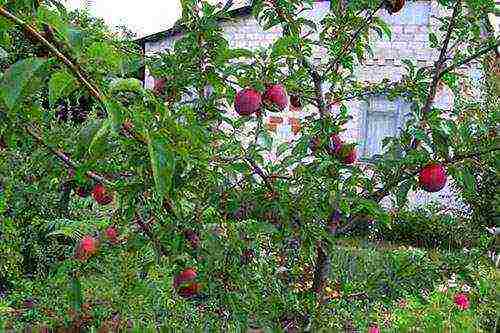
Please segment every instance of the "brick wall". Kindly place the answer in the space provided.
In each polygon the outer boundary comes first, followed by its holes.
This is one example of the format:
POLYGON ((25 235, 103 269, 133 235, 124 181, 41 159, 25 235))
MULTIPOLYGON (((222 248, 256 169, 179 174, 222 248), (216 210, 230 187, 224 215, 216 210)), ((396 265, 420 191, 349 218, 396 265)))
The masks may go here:
MULTIPOLYGON (((436 31, 437 21, 433 16, 442 16, 448 14, 434 1, 408 1, 401 12, 395 15, 390 15, 383 9, 377 14, 392 27, 392 36, 390 40, 386 38, 381 39, 374 35, 372 40, 374 55, 361 64, 357 64, 354 75, 360 81, 368 83, 375 83, 385 79, 391 81, 398 81, 404 72, 403 59, 410 59, 416 62, 418 66, 431 66, 438 56, 437 51, 430 49, 428 45, 428 35, 430 31, 436 31)), ((255 49, 268 46, 281 36, 281 28, 276 27, 266 32, 261 28, 253 17, 245 16, 221 24, 232 47, 255 49)), ((295 140, 300 134, 301 123, 299 119, 315 111, 308 108, 302 110, 291 107, 280 114, 268 114, 265 120, 267 129, 273 134, 276 147, 283 142, 295 140)), ((358 100, 352 100, 347 103, 347 107, 351 110, 352 120, 347 125, 347 129, 344 135, 344 139, 358 142, 362 139, 363 109, 365 102, 358 100)), ((436 194, 430 194, 419 192, 410 194, 413 203, 424 203, 430 200, 440 200, 461 206, 453 196, 448 187, 436 194)), ((146 42, 146 53, 153 53, 168 48, 181 36, 177 35, 157 42, 146 42)), ((318 22, 329 9, 329 1, 315 2, 313 11, 305 14, 309 18, 318 22)), ((439 89, 436 103, 442 108, 451 108, 453 104, 453 95, 449 89, 439 89)), ((148 88, 154 86, 154 79, 146 74, 145 84, 148 88)), ((319 62, 323 58, 324 50, 315 49, 315 57, 319 62)), ((233 113, 232 106, 228 106, 229 114, 233 113)), ((333 112, 338 106, 333 105, 333 112)))

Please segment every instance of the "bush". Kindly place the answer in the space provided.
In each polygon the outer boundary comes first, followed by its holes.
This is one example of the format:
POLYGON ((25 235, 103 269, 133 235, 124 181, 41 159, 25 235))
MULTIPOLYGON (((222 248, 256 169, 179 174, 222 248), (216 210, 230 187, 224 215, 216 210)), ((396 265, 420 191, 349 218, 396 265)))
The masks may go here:
POLYGON ((409 210, 402 210, 396 213, 389 227, 380 226, 377 231, 378 237, 387 241, 425 248, 456 249, 470 248, 484 245, 491 242, 493 238, 484 228, 479 228, 470 217, 459 216, 444 212, 439 205, 430 205, 409 210))

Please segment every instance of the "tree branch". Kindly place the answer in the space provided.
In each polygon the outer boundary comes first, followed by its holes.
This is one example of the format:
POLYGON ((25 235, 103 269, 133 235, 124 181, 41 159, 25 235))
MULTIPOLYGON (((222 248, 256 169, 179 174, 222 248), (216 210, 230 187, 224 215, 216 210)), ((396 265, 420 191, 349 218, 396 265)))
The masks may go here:
POLYGON ((352 37, 347 44, 345 44, 340 53, 334 60, 334 61, 330 63, 324 73, 325 75, 337 66, 342 58, 349 49, 356 41, 365 28, 369 27, 377 11, 381 9, 384 5, 386 1, 381 1, 381 2, 374 11, 370 13, 370 14, 367 18, 365 24, 361 25, 355 32, 352 36, 352 37))
POLYGON ((141 229, 145 234, 155 245, 161 253, 162 255, 166 256, 170 253, 165 249, 161 243, 155 236, 150 229, 148 225, 144 222, 139 214, 136 214, 136 217, 135 222, 141 229))
POLYGON ((477 52, 462 60, 457 63, 451 65, 442 70, 439 75, 439 78, 442 78, 445 74, 454 70, 473 61, 478 58, 490 52, 495 50, 500 46, 500 42, 496 42, 496 43, 489 46, 477 52))
MULTIPOLYGON (((71 159, 62 151, 51 146, 44 141, 40 134, 37 133, 37 131, 30 127, 25 128, 29 135, 35 139, 38 143, 46 148, 68 167, 75 169, 78 169, 78 164, 71 159)), ((110 185, 111 184, 107 179, 100 175, 96 173, 91 171, 87 171, 86 174, 88 177, 94 180, 99 183, 104 184, 110 185)))
POLYGON ((317 257, 315 265, 315 270, 313 278, 313 284, 310 290, 318 294, 322 292, 328 279, 330 271, 331 265, 331 260, 324 248, 323 242, 318 242, 317 247, 317 257))
POLYGON ((457 0, 451 18, 450 23, 447 30, 446 36, 441 49, 440 54, 435 66, 435 72, 429 90, 428 96, 424 105, 422 112, 424 116, 429 113, 437 91, 437 86, 439 82, 447 54, 452 32, 455 27, 457 17, 461 8, 461 0, 457 0))
POLYGON ((8 19, 23 28, 25 32, 35 38, 39 41, 45 46, 58 58, 76 75, 77 79, 81 82, 83 86, 87 88, 91 94, 93 96, 102 103, 104 103, 104 99, 101 93, 98 88, 87 79, 85 75, 81 71, 78 66, 69 59, 56 47, 52 44, 33 27, 22 20, 10 12, 2 6, 0 6, 0 15, 8 19))

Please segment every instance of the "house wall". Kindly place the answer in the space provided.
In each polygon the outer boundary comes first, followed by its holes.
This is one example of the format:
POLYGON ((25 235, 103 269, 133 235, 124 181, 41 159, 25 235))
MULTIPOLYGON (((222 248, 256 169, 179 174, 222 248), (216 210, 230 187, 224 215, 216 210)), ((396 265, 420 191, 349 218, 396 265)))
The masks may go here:
MULTIPOLYGON (((415 61, 418 66, 432 66, 438 56, 438 52, 428 47, 428 35, 430 31, 437 31, 436 27, 438 23, 434 16, 438 17, 447 14, 435 1, 407 1, 406 5, 398 14, 390 15, 384 10, 380 10, 378 15, 391 26, 392 36, 390 40, 386 38, 380 39, 374 33, 372 38, 373 56, 355 67, 354 75, 360 81, 368 83, 376 83, 386 79, 392 82, 400 80, 405 70, 402 60, 407 59, 415 61)), ((268 46, 281 36, 281 27, 276 27, 265 32, 252 16, 244 16, 221 24, 231 47, 255 49, 268 46)), ((267 126, 277 141, 277 145, 281 142, 292 141, 300 135, 300 120, 304 115, 309 114, 313 110, 303 110, 291 108, 278 114, 269 114, 266 119, 267 126)), ((367 102, 359 100, 353 100, 347 103, 353 117, 347 125, 347 129, 344 135, 344 139, 363 143, 364 123, 367 102)), ((418 205, 434 200, 448 203, 452 206, 459 208, 463 206, 452 194, 449 186, 435 194, 430 194, 420 191, 410 194, 412 204, 418 205)), ((146 43, 145 48, 146 55, 170 48, 181 35, 177 35, 160 41, 146 43)), ((449 89, 438 89, 435 103, 441 108, 450 109, 453 104, 453 95, 449 89)), ((314 3, 314 10, 305 14, 310 19, 319 22, 329 10, 329 1, 314 3)), ((324 50, 315 49, 315 58, 318 63, 324 58, 324 50)), ((154 87, 154 78, 146 74, 145 87, 154 87)), ((338 106, 333 105, 333 112, 338 106)))

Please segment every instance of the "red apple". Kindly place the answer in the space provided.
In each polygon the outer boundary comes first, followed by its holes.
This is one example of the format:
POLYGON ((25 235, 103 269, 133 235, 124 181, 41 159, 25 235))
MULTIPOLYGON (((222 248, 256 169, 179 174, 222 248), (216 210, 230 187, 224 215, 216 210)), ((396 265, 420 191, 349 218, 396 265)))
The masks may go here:
POLYGON ((405 0, 385 0, 385 7, 387 11, 391 14, 397 13, 398 12, 403 8, 405 4, 405 0))
POLYGON ((253 114, 260 110, 262 103, 262 98, 261 94, 257 91, 251 88, 247 88, 237 93, 235 100, 235 110, 239 115, 248 116, 253 114))
POLYGON ((446 171, 443 166, 438 164, 430 163, 422 169, 419 175, 419 183, 424 190, 428 192, 437 192, 444 188, 446 184, 447 180, 447 176, 446 171))
POLYGON ((92 195, 96 202, 101 205, 106 205, 112 202, 113 199, 111 194, 109 194, 106 188, 101 184, 96 184, 93 189, 92 191, 92 195))
POLYGON ((182 297, 189 297, 193 296, 197 294, 201 288, 201 284, 194 282, 197 276, 197 272, 192 268, 187 268, 174 278, 173 286, 178 292, 182 297))
POLYGON ((118 231, 115 226, 110 226, 105 230, 105 234, 108 239, 113 242, 116 242, 118 235, 118 231))
POLYGON ((91 236, 85 236, 80 243, 82 248, 84 252, 91 254, 95 253, 95 252, 97 249, 97 243, 96 239, 91 236))
POLYGON ((98 240, 91 236, 85 236, 80 242, 76 250, 76 258, 80 260, 85 260, 97 252, 98 246, 98 240))
POLYGON ((281 84, 277 84, 275 85, 271 85, 266 91, 264 96, 264 100, 269 103, 276 106, 281 110, 285 110, 288 105, 288 96, 286 92, 286 90, 281 84))
POLYGON ((356 161, 357 157, 357 153, 355 148, 352 148, 343 159, 343 163, 346 164, 352 164, 356 161))

